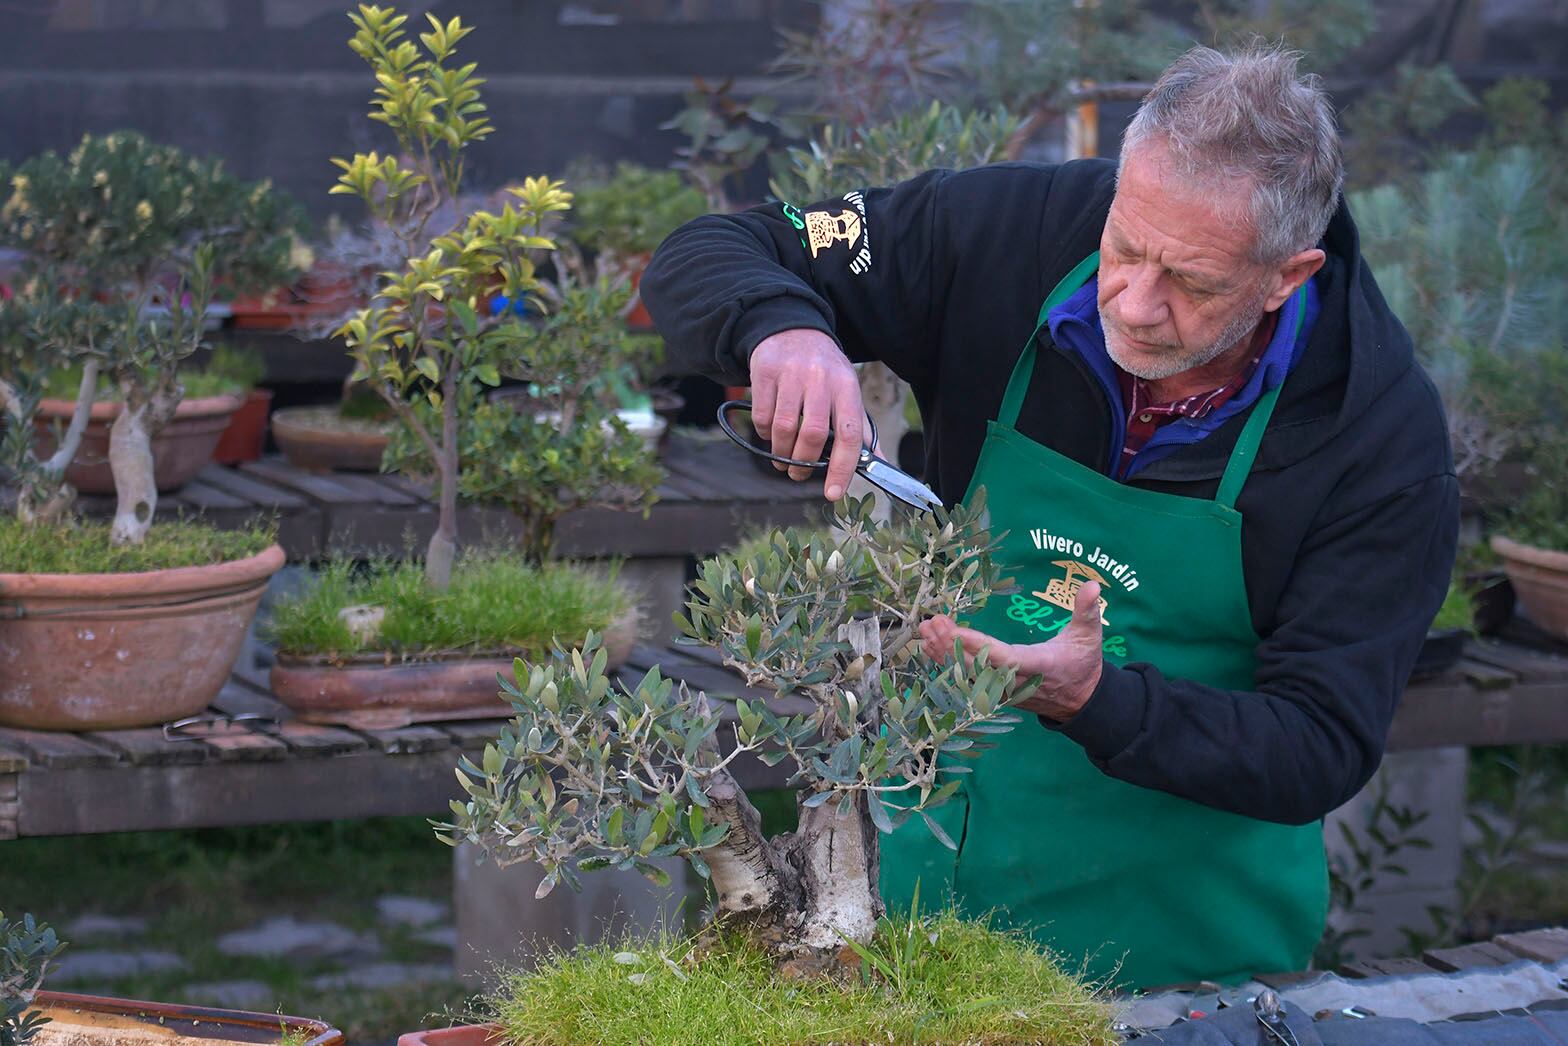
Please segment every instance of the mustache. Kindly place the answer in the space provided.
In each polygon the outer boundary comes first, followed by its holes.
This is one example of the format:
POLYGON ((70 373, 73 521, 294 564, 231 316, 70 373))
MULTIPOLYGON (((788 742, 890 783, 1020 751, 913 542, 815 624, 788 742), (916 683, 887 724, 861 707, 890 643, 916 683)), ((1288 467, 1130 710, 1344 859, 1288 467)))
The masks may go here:
POLYGON ((1162 348, 1175 348, 1179 347, 1176 343, 1160 340, 1147 339, 1136 334, 1114 317, 1107 313, 1102 311, 1101 316, 1102 326, 1107 327, 1124 336, 1148 346, 1162 348))

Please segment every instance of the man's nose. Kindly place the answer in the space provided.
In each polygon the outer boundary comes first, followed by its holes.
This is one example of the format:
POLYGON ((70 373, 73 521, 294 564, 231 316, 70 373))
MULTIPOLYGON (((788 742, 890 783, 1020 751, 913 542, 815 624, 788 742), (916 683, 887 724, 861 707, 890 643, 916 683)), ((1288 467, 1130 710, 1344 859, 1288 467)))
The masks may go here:
POLYGON ((1150 328, 1162 324, 1167 316, 1167 306, 1164 295, 1159 271, 1153 267, 1139 265, 1129 273, 1126 286, 1117 297, 1118 317, 1124 326, 1136 328, 1150 328))

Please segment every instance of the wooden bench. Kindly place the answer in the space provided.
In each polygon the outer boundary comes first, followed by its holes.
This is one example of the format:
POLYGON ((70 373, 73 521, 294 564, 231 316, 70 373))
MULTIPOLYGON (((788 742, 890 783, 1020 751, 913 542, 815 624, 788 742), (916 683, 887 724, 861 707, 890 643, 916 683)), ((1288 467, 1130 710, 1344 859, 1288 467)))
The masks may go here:
MULTIPOLYGON (((451 773, 461 753, 477 751, 500 730, 501 720, 474 720, 368 731, 299 723, 268 691, 264 668, 242 663, 207 713, 217 716, 251 712, 276 717, 278 725, 242 723, 212 730, 198 740, 167 741, 159 728, 54 734, 0 727, 0 838, 442 813, 457 792, 451 773)), ((1395 720, 1391 744, 1400 749, 1457 745, 1568 742, 1568 657, 1490 641, 1474 641, 1454 670, 1410 686, 1395 720)), ((639 647, 621 674, 632 681, 656 663, 664 674, 715 696, 771 698, 770 692, 748 690, 711 652, 696 647, 639 647)), ((752 762, 741 765, 742 783, 750 787, 781 784, 782 775, 752 762)))
MULTIPOLYGON (((271 718, 203 727, 193 739, 171 740, 157 727, 71 733, 0 728, 0 838, 159 830, 401 815, 440 815, 460 793, 452 775, 461 753, 475 754, 497 735, 504 720, 468 720, 380 730, 350 729, 301 723, 268 692, 265 670, 247 664, 240 667, 206 713, 214 718, 254 712, 271 718)), ((733 698, 772 699, 772 692, 747 689, 706 650, 639 647, 621 671, 622 679, 633 684, 656 662, 662 674, 721 699, 726 719, 733 715, 733 698)), ((736 760, 736 775, 745 787, 779 787, 785 774, 753 760, 736 760)), ((805 699, 786 699, 786 706, 801 711, 805 699)))

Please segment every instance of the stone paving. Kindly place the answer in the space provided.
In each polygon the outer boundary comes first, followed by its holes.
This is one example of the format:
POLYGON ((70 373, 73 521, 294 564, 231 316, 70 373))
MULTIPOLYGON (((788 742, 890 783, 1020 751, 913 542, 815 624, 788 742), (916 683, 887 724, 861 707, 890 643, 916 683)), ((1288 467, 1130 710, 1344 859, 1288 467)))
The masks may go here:
MULTIPOLYGON (((239 959, 280 960, 311 974, 302 982, 314 991, 385 991, 457 980, 451 956, 456 946, 456 932, 449 905, 421 897, 387 896, 375 899, 376 924, 374 930, 357 930, 328 921, 299 919, 291 915, 278 915, 217 937, 213 943, 218 953, 239 959), (390 961, 385 954, 388 941, 423 944, 436 954, 420 962, 390 961)), ((276 1007, 274 987, 259 979, 205 979, 181 955, 149 947, 144 939, 153 922, 147 918, 89 913, 65 925, 61 934, 70 947, 48 974, 49 987, 92 994, 114 994, 113 982, 153 975, 192 973, 192 980, 167 995, 168 1000, 224 1008, 270 1012, 276 1007)))

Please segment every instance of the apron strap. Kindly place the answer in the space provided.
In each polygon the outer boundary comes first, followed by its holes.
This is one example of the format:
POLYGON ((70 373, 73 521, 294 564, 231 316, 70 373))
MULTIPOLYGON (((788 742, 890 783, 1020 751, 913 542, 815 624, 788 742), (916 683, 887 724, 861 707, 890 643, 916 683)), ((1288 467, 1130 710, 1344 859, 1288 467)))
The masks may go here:
MULTIPOLYGON (((1283 386, 1283 379, 1280 384, 1265 392, 1256 403, 1234 447, 1218 488, 1215 501, 1227 508, 1233 508, 1249 475, 1268 423, 1271 417, 1283 386)), ((1304 284, 1295 296, 1296 313, 1291 337, 1292 345, 1299 337, 1306 310, 1306 289, 1304 284)))
POLYGON ((999 423, 1009 428, 1015 428, 1025 394, 1031 381, 1036 356, 1037 334, 1046 323, 1049 311, 1080 289, 1098 270, 1100 252, 1096 251, 1081 261, 1054 287, 1040 308, 1034 333, 1028 341, 1011 374, 997 418, 999 423))

